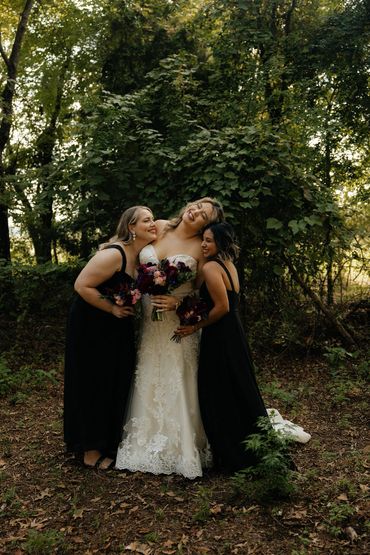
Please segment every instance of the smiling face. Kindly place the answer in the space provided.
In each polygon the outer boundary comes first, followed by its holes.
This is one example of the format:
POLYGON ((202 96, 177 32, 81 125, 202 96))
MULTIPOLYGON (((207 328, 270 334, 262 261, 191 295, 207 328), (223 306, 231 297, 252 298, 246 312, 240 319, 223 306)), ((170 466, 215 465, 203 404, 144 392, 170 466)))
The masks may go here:
POLYGON ((146 209, 140 208, 137 217, 136 223, 129 226, 130 231, 136 233, 136 237, 139 239, 145 240, 149 242, 154 241, 157 237, 157 232, 156 227, 154 221, 153 215, 150 211, 146 209))
POLYGON ((201 246, 204 257, 208 259, 210 258, 214 258, 217 254, 218 252, 218 248, 214 238, 214 236, 211 230, 207 229, 203 234, 203 236, 201 246))
POLYGON ((190 205, 186 210, 183 215, 183 221, 194 228, 195 232, 200 230, 211 221, 214 215, 214 210, 212 204, 205 202, 202 202, 190 205))

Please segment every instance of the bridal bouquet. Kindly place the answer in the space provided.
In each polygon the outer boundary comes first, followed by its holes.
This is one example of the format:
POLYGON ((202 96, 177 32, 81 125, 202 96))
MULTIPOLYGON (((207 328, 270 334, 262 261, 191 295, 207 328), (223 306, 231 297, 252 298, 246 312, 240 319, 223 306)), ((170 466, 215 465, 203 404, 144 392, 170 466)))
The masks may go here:
POLYGON ((106 288, 104 296, 102 293, 101 297, 110 300, 114 304, 121 306, 127 306, 131 307, 135 305, 141 297, 141 293, 137 287, 134 287, 134 284, 130 284, 123 281, 114 288, 106 288))
MULTIPOLYGON (((202 320, 207 319, 208 315, 208 309, 207 304, 203 300, 198 297, 194 295, 185 296, 178 308, 177 307, 176 313, 179 317, 180 321, 180 325, 194 325, 202 320)), ((178 335, 174 334, 171 338, 172 341, 180 342, 182 338, 178 335)))
MULTIPOLYGON (((136 281, 136 286, 141 294, 162 295, 171 294, 171 292, 184 283, 195 278, 195 272, 190 269, 185 263, 180 261, 176 262, 171 262, 167 259, 163 259, 157 264, 152 263, 140 264, 138 268, 138 275, 136 281)), ((152 316, 152 320, 157 321, 164 319, 162 313, 153 307, 152 316)))

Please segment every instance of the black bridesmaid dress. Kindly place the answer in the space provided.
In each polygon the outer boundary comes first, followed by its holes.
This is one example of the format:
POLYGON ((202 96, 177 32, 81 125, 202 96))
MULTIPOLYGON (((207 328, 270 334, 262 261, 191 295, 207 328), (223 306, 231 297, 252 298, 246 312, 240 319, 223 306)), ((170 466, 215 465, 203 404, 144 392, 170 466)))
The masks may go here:
MULTIPOLYGON (((198 377, 199 396, 200 408, 205 430, 213 452, 215 467, 221 471, 234 472, 257 463, 254 453, 246 450, 243 442, 248 435, 259 431, 256 425, 259 416, 268 416, 255 378, 251 354, 240 319, 238 311, 238 295, 227 267, 219 260, 214 260, 222 266, 228 276, 232 289, 227 291, 229 302, 229 312, 215 323, 205 327, 202 331, 198 377)), ((201 285, 200 294, 211 310, 214 304, 205 283, 201 285)))
MULTIPOLYGON (((67 325, 65 363, 64 406, 64 437, 67 451, 77 453, 89 450, 98 450, 104 455, 114 457, 121 439, 125 409, 135 364, 134 325, 134 318, 131 316, 120 319, 91 305, 78 296, 72 304, 67 325)), ((118 245, 111 245, 105 248, 117 248, 122 256, 122 268, 97 288, 103 296, 110 290, 116 290, 121 282, 131 283, 133 278, 126 273, 126 257, 123 249, 118 245)))

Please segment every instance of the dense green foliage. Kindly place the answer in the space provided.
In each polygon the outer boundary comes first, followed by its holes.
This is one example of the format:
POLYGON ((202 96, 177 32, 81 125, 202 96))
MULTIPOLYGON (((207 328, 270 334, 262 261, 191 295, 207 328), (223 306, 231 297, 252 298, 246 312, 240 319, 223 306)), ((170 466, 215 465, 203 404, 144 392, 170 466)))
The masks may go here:
POLYGON ((81 263, 77 262, 73 264, 61 264, 57 265, 51 264, 38 265, 0 264, 0 303, 5 313, 17 318, 18 320, 31 314, 41 317, 46 317, 52 312, 58 311, 64 315, 67 307, 71 300, 73 292, 73 283, 82 267, 81 263))
MULTIPOLYGON (((369 190, 368 186, 370 101, 367 92, 369 64, 369 6, 367 0, 336 1, 256 0, 246 1, 198 0, 171 2, 164 0, 64 1, 33 4, 20 52, 11 133, 1 153, 0 217, 9 211, 17 230, 11 240, 13 260, 29 263, 87 258, 98 242, 112 234, 114 225, 123 209, 132 204, 147 204, 159 218, 170 216, 187 201, 208 194, 222 201, 230 220, 235 224, 241 245, 240 272, 249 303, 257 298, 265 311, 265 321, 282 326, 291 313, 286 336, 297 340, 302 323, 296 315, 303 305, 301 291, 309 297, 320 317, 323 312, 337 334, 350 344, 355 330, 342 328, 333 307, 354 271, 368 278, 368 240, 369 190)), ((15 41, 19 15, 27 2, 0 0, 7 14, 2 25, 0 83, 4 92, 7 82, 6 61, 15 41)), ((1 116, 6 121, 5 102, 1 116)), ((316 327, 315 316, 308 326, 316 327)))

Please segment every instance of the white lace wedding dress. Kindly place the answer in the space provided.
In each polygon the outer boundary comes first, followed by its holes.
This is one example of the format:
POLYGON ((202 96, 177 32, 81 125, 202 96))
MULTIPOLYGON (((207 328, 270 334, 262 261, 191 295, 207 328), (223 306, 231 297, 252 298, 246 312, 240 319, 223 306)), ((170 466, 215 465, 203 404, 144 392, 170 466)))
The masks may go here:
MULTIPOLYGON (((201 420, 198 398, 197 378, 199 339, 199 333, 183 338, 179 344, 171 340, 174 330, 180 325, 175 311, 163 312, 163 321, 151 321, 152 306, 149 298, 144 296, 142 300, 143 311, 138 353, 137 367, 121 443, 117 452, 116 468, 160 474, 176 473, 188 478, 202 477, 202 467, 211 466, 211 453, 201 420)), ((140 263, 159 262, 153 245, 148 245, 140 252, 140 263)), ((168 258, 172 261, 182 261, 195 271, 197 266, 196 260, 189 255, 179 254, 168 258)), ((172 293, 180 299, 193 291, 193 282, 186 282, 172 293)))

